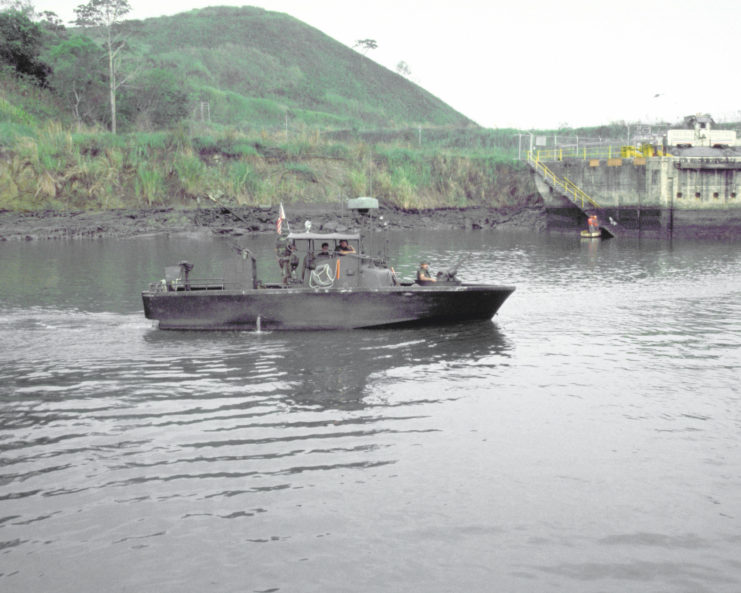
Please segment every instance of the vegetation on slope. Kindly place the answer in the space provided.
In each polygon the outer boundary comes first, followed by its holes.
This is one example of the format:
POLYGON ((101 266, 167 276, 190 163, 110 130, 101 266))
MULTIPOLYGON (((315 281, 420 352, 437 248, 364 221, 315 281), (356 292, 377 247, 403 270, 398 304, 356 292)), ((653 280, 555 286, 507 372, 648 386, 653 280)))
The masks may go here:
MULTIPOLYGON (((84 209, 168 206, 191 207, 214 200, 226 204, 256 205, 318 201, 371 194, 397 207, 417 208, 518 205, 535 194, 522 160, 530 138, 516 130, 488 130, 480 128, 416 85, 287 15, 254 8, 221 8, 197 10, 171 17, 121 23, 120 34, 126 37, 127 52, 119 72, 125 82, 118 91, 119 134, 109 134, 108 86, 105 49, 96 29, 67 30, 51 14, 34 23, 26 13, 12 10, 0 12, 0 208, 23 210, 52 208, 84 209)), ((589 129, 536 132, 622 139, 627 132, 624 123, 589 129)))
POLYGON ((96 133, 73 132, 54 122, 35 128, 33 135, 18 135, 12 151, 5 155, 6 166, 0 170, 0 209, 81 209, 168 206, 193 207, 213 200, 221 204, 258 205, 298 202, 324 202, 371 193, 388 204, 406 208, 418 208, 515 205, 522 200, 523 184, 528 185, 525 171, 491 155, 457 154, 453 151, 441 151, 434 147, 334 142, 311 130, 286 138, 283 133, 250 135, 230 129, 220 130, 211 126, 195 130, 182 127, 172 131, 115 135, 96 133))
MULTIPOLYGON (((33 32, 34 45, 28 48, 35 60, 47 60, 43 81, 18 70, 13 59, 6 59, 0 78, 0 156, 7 165, 0 170, 0 209, 62 209, 170 206, 188 207, 213 199, 222 203, 262 205, 296 201, 324 201, 370 193, 398 206, 415 208, 493 204, 512 199, 509 152, 498 150, 472 150, 445 144, 454 129, 481 130, 468 120, 419 87, 287 15, 250 8, 211 8, 170 17, 125 23, 129 57, 138 63, 118 100, 121 134, 107 134, 105 53, 99 42, 86 35, 91 31, 67 31, 51 18, 36 24, 18 11, 1 13, 33 32)), ((511 144, 511 137, 499 134, 504 144, 511 144)))
POLYGON ((248 128, 284 126, 286 120, 327 128, 425 125, 448 126, 474 125, 471 121, 399 74, 390 71, 313 28, 285 14, 266 11, 259 8, 212 7, 171 16, 147 20, 131 25, 131 39, 150 60, 161 67, 184 75, 200 117, 200 101, 209 102, 211 121, 248 128))

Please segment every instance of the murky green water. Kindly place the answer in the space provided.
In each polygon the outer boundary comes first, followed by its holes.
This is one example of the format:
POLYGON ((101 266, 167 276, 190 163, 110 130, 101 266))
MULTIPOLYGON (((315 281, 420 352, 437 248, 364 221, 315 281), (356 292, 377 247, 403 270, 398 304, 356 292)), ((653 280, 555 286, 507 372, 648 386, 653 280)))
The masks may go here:
MULTIPOLYGON (((435 232, 391 236, 397 274, 411 276, 420 257, 430 258, 435 270, 466 255, 459 275, 463 280, 515 284, 518 288, 491 323, 438 328, 318 333, 185 333, 157 331, 142 315, 139 290, 162 275, 163 266, 188 258, 202 275, 219 274, 218 259, 230 252, 228 241, 191 237, 109 241, 0 244, 0 589, 17 592, 178 592, 327 591, 734 592, 741 590, 741 412, 741 244, 618 242, 588 243, 567 236, 435 232)), ((252 240, 251 248, 266 256, 260 271, 277 275, 270 236, 252 240)))

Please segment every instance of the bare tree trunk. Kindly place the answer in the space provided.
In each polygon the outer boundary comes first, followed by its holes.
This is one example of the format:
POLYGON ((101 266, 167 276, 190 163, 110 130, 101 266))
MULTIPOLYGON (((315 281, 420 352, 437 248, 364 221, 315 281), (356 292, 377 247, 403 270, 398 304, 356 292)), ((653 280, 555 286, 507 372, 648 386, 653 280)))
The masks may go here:
POLYGON ((109 97, 111 121, 111 132, 116 135, 117 127, 116 93, 119 86, 125 81, 126 77, 123 77, 121 82, 117 81, 117 55, 124 45, 124 41, 117 40, 114 48, 114 27, 121 22, 122 17, 131 10, 128 0, 90 0, 86 3, 75 8, 76 17, 76 24, 85 27, 94 27, 102 29, 105 47, 108 53, 109 81, 109 97))
POLYGON ((107 31, 108 37, 108 44, 109 78, 109 90, 111 119, 111 132, 116 135, 117 129, 116 98, 115 66, 114 61, 114 51, 111 34, 111 29, 109 26, 107 31))
POLYGON ((113 57, 111 53, 109 53, 109 87, 110 99, 111 121, 111 132, 116 135, 117 129, 116 99, 115 71, 113 64, 113 57))
POLYGON ((75 117, 78 131, 81 129, 82 120, 81 119, 79 108, 81 101, 80 96, 77 91, 76 87, 76 83, 74 80, 72 86, 72 90, 74 97, 75 101, 73 105, 73 113, 75 117))

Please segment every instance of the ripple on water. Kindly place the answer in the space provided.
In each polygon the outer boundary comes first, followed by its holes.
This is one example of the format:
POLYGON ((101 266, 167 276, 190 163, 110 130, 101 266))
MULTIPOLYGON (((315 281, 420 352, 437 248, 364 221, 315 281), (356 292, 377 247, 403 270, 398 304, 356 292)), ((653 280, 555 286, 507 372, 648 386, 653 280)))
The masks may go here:
MULTIPOLYGON (((738 379, 741 300, 737 256, 727 249, 647 247, 623 241, 584 247, 574 240, 544 236, 520 238, 469 233, 455 236, 473 255, 461 277, 517 284, 517 290, 492 323, 422 329, 318 333, 160 332, 142 317, 137 295, 107 312, 88 312, 89 295, 62 309, 30 301, 2 310, 0 357, 0 583, 7 590, 82 593, 114 589, 187 593, 214 590, 337 590, 337 573, 360 590, 482 590, 482 583, 513 591, 736 591, 741 578, 735 518, 741 516, 738 435, 741 428, 738 379)), ((116 246, 116 251, 138 251, 134 259, 148 275, 153 252, 175 255, 176 241, 116 246)), ((455 262, 449 243, 428 246, 425 234, 410 243, 408 270, 413 273, 420 250, 455 262)), ((89 288, 105 302, 107 285, 89 288)))

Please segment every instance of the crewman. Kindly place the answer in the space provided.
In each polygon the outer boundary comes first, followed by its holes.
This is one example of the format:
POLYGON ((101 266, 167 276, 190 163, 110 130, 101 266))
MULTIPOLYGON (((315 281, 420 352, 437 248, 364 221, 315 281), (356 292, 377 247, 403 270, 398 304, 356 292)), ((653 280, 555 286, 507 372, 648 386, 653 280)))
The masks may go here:
POLYGON ((416 282, 421 285, 425 285, 436 282, 436 278, 433 278, 429 270, 429 263, 426 261, 422 261, 418 270, 416 278, 416 282))
POLYGON ((287 284, 289 280, 295 276, 295 272, 299 264, 299 258, 296 252, 296 246, 294 242, 288 242, 288 238, 284 235, 280 235, 276 241, 276 254, 282 273, 283 283, 287 284))
POLYGON ((335 250, 339 255, 344 255, 350 253, 355 253, 355 249, 349 245, 347 239, 341 239, 335 250))

